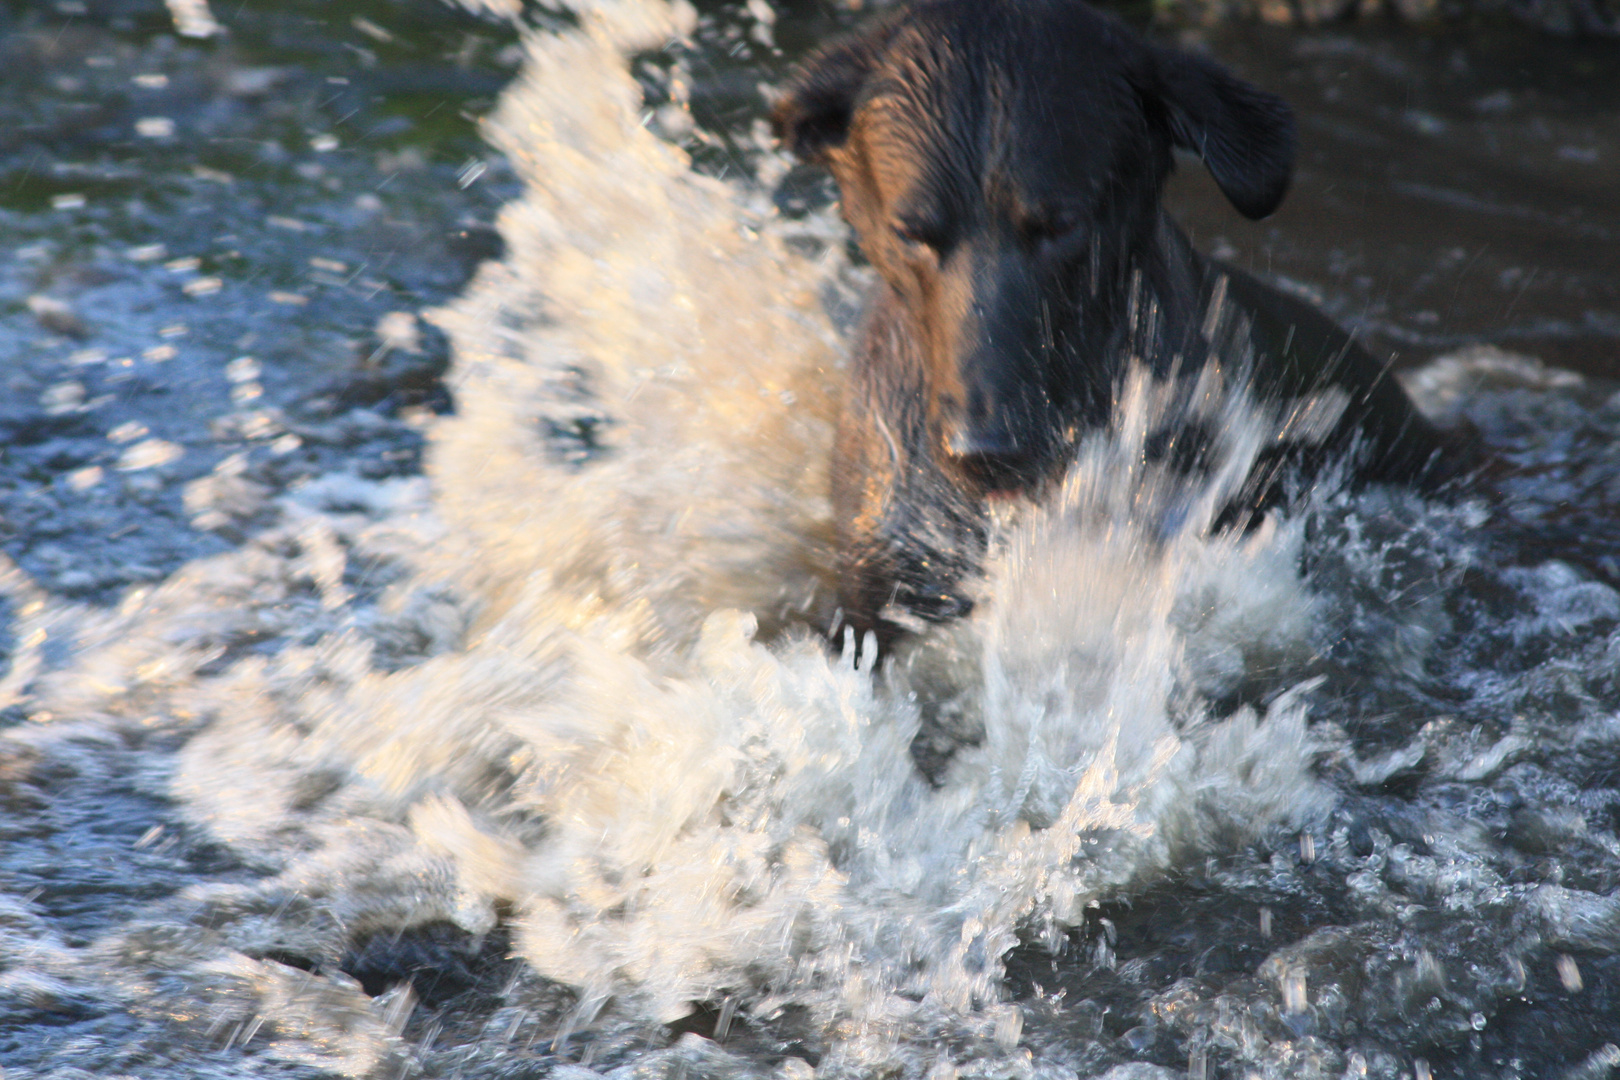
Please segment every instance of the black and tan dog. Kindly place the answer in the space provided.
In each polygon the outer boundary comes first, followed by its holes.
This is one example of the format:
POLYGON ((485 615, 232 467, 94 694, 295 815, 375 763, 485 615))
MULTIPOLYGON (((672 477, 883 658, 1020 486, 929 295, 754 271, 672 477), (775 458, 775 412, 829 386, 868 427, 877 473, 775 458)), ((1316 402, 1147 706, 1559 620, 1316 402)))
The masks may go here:
POLYGON ((1323 314, 1251 277, 1201 256, 1159 206, 1176 147, 1197 153, 1237 211, 1253 219, 1272 213, 1288 190, 1295 150, 1295 127, 1289 106, 1202 57, 1156 46, 1078 0, 926 0, 901 7, 813 56, 792 79, 773 114, 778 135, 797 155, 830 168, 840 188, 842 211, 880 276, 857 355, 834 454, 834 490, 844 619, 886 644, 915 620, 943 620, 966 612, 964 581, 983 554, 985 500, 1000 492, 1032 492, 1062 473, 1079 436, 1108 419, 1127 356, 1141 357, 1158 377, 1194 372, 1209 361, 1208 316, 1213 302, 1239 312, 1253 350, 1248 379, 1260 397, 1287 398, 1339 387, 1348 403, 1332 432, 1307 453, 1279 454, 1265 464, 1273 474, 1351 455, 1351 473, 1362 479, 1422 481, 1437 475, 1444 442, 1379 363, 1323 314))

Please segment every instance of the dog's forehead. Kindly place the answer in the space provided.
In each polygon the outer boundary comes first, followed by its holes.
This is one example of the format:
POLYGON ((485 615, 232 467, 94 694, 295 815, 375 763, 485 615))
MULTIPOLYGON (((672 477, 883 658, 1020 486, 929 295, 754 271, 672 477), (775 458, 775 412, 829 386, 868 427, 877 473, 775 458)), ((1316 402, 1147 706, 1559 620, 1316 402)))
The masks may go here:
POLYGON ((1037 187, 1081 195, 1115 165, 1122 146, 1138 141, 1144 124, 1143 106, 1133 84, 1136 43, 1089 10, 1078 5, 1032 3, 1023 11, 993 2, 980 6, 950 4, 928 7, 894 32, 856 111, 855 126, 878 175, 891 190, 929 176, 948 174, 962 181, 1000 171, 1037 187))

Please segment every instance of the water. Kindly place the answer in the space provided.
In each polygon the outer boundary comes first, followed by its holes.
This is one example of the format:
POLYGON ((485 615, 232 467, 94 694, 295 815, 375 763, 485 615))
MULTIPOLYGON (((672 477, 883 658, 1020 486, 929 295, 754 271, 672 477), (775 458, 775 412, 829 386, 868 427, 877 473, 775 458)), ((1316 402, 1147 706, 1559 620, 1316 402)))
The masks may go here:
MULTIPOLYGON (((1278 420, 1235 396, 1220 401, 1218 468, 1198 481, 1143 466, 1135 448, 1168 403, 1136 381, 1114 427, 1089 439, 1052 504, 1002 508, 975 617, 932 632, 876 674, 812 636, 832 605, 825 473, 844 345, 863 279, 816 187, 725 111, 770 52, 819 20, 615 0, 523 38, 520 70, 484 128, 516 179, 498 222, 506 250, 427 317, 453 344, 453 413, 362 422, 426 432, 425 476, 337 466, 260 493, 238 536, 98 605, 41 586, 26 560, 4 578, 13 615, 5 742, 0 1065, 15 1076, 986 1076, 1607 1076, 1620 1058, 1617 717, 1620 604, 1613 561, 1616 388, 1589 364, 1582 374, 1476 343, 1406 374, 1425 409, 1475 424, 1501 460, 1488 490, 1440 503, 1397 491, 1318 491, 1296 511, 1241 535, 1206 528, 1278 420), (686 126, 683 99, 717 132, 686 126)), ((232 517, 231 467, 188 506, 232 517)))
POLYGON ((1287 96, 1300 113, 1302 149, 1293 187, 1280 213, 1260 224, 1237 219, 1197 168, 1181 170, 1170 203, 1202 244, 1261 272, 1284 276, 1314 293, 1370 341, 1410 362, 1483 341, 1591 375, 1616 378, 1616 248, 1616 107, 1620 98, 1610 45, 1550 41, 1508 26, 1483 25, 1466 34, 1335 33, 1292 37, 1259 31, 1214 30, 1208 40, 1216 53, 1259 82, 1287 96))

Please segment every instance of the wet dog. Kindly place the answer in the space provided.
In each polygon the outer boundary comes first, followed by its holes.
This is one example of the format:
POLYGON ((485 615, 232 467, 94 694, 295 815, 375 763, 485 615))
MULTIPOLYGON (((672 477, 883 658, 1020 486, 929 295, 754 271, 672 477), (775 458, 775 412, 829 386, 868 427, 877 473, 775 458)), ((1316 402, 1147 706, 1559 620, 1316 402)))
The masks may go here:
POLYGON ((887 645, 908 626, 960 616, 971 606, 962 585, 983 555, 985 502, 999 493, 1033 493, 1061 474, 1079 437, 1108 420, 1128 356, 1140 357, 1156 377, 1186 376, 1208 364, 1221 345, 1210 332, 1211 312, 1234 314, 1247 333, 1249 384, 1262 399, 1298 397, 1337 387, 1344 406, 1333 427, 1308 450, 1268 458, 1246 497, 1256 504, 1272 497, 1283 468, 1308 469, 1345 456, 1360 479, 1411 481, 1435 476, 1443 441, 1378 362, 1320 312, 1250 276, 1201 256, 1159 206, 1176 147, 1197 154, 1234 207, 1250 219, 1270 215, 1289 188, 1296 130, 1289 106, 1200 56, 1157 46, 1078 0, 926 0, 901 7, 811 57, 791 80, 772 115, 779 138, 802 159, 827 166, 838 183, 843 213, 880 278, 856 355, 835 449, 834 490, 843 620, 887 645))

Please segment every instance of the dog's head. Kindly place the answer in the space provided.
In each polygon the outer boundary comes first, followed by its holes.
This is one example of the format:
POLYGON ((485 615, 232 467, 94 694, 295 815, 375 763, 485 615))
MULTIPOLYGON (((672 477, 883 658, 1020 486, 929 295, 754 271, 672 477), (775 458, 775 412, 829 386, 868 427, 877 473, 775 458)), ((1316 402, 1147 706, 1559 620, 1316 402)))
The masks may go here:
POLYGON ((813 56, 792 79, 773 112, 778 137, 801 158, 828 166, 840 185, 842 209, 866 253, 908 312, 928 369, 930 421, 941 457, 983 490, 1024 488, 1049 471, 1077 430, 1106 418, 1134 258, 1156 235, 1160 194, 1177 146, 1197 153, 1236 209, 1253 219, 1272 213, 1287 191, 1295 148, 1292 114, 1283 100, 1251 87, 1202 57, 1152 45, 1077 0, 928 0, 902 8, 813 56))

